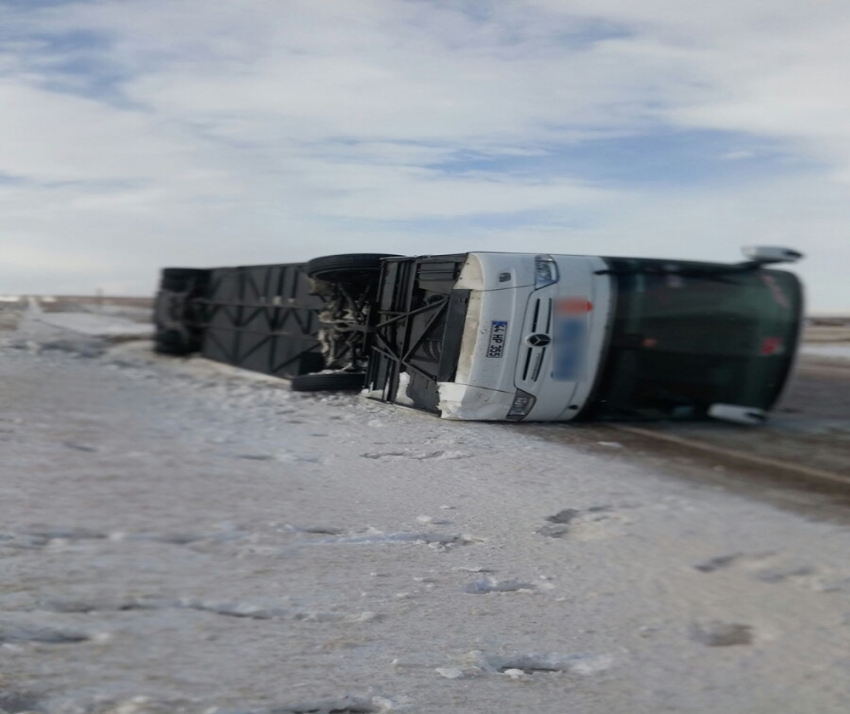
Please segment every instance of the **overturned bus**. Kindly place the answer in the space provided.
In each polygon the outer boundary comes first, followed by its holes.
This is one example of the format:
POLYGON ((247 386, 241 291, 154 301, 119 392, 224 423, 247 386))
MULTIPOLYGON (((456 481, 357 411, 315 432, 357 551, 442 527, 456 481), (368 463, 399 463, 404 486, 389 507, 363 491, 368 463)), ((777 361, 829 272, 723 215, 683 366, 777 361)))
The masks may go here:
MULTIPOLYGON (((360 254, 322 257, 290 269, 299 272, 305 291, 291 306, 311 313, 310 332, 291 345, 289 370, 276 373, 292 378, 293 390, 361 389, 367 397, 426 410, 450 419, 526 421, 569 421, 579 419, 695 419, 711 417, 749 424, 761 423, 777 400, 790 375, 801 331, 803 303, 801 283, 793 273, 767 268, 771 264, 798 260, 801 254, 782 248, 745 248, 746 262, 727 264, 669 260, 480 252, 413 257, 360 254)), ((182 302, 188 314, 199 315, 196 330, 203 354, 220 359, 210 347, 210 310, 224 309, 208 286, 182 302)), ((261 312, 273 304, 283 308, 280 295, 259 289, 251 302, 233 303, 230 308, 261 312)), ((255 339, 291 340, 280 332, 255 339)), ((257 369, 230 354, 225 361, 257 369)))

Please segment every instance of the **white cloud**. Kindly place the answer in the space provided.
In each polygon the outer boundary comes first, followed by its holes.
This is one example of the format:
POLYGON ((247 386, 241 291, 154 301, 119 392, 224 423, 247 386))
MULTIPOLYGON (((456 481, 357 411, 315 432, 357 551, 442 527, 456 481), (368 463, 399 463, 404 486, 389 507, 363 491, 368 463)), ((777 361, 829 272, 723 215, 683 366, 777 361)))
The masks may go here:
POLYGON ((0 82, 0 171, 15 176, 22 176, 39 181, 98 181, 158 179, 183 163, 187 150, 179 142, 172 139, 147 116, 132 112, 113 109, 93 100, 41 90, 25 83, 6 79, 0 82))
POLYGON ((512 0, 491 4, 410 0, 245 0, 223 3, 198 0, 82 1, 50 9, 6 9, 1 23, 11 42, 0 49, 0 171, 23 182, 0 184, 0 245, 16 258, 0 269, 1 288, 48 292, 59 275, 79 291, 107 281, 133 291, 152 290, 156 269, 165 263, 232 264, 302 259, 314 254, 364 249, 412 252, 467 249, 555 249, 733 259, 739 243, 787 241, 813 253, 807 272, 815 307, 850 307, 850 297, 841 294, 839 266, 850 259, 846 182, 850 176, 850 93, 848 84, 850 13, 841 3, 753 0, 683 3, 676 0, 512 0), (535 172, 535 157, 604 137, 637 135, 648 132, 696 129, 736 132, 740 141, 716 158, 739 166, 760 157, 759 140, 780 141, 790 160, 785 175, 683 187, 633 180, 609 187, 578 173, 535 172), (494 170, 508 157, 526 157, 524 172, 494 170), (474 227, 483 215, 515 227, 499 231, 474 227), (492 159, 493 171, 462 167, 469 156, 492 159), (109 90, 86 89, 98 73, 109 74, 109 90), (73 31, 102 36, 101 44, 86 45, 73 31), (83 58, 68 74, 56 74, 65 61, 83 58), (420 221, 443 222, 427 234, 420 221), (67 36, 58 44, 44 39, 52 33, 67 36))

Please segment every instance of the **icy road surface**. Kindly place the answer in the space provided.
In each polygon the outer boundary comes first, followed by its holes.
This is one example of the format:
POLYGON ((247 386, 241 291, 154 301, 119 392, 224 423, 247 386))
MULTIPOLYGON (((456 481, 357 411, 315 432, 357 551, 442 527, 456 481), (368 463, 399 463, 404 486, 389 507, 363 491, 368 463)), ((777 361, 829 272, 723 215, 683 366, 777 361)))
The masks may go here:
POLYGON ((807 344, 802 347, 802 353, 805 355, 820 357, 827 357, 848 360, 850 360, 850 344, 846 343, 840 343, 830 344, 807 344))
POLYGON ((210 363, 153 357, 147 343, 125 344, 103 353, 70 339, 52 349, 40 349, 32 335, 0 349, 2 496, 0 503, 0 710, 72 714, 359 712, 569 712, 595 714, 847 712, 850 691, 850 533, 845 526, 814 522, 751 499, 652 473, 612 447, 610 457, 543 440, 521 427, 441 422, 432 416, 352 397, 290 394, 285 384, 210 363))

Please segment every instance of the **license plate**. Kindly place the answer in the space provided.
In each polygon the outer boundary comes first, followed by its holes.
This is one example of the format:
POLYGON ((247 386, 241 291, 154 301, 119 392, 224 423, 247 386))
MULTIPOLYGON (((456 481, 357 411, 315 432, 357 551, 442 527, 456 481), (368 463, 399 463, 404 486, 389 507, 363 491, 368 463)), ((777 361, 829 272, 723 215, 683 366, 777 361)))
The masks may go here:
POLYGON ((508 321, 492 321, 491 326, 487 356, 489 358, 500 358, 503 356, 506 340, 508 325, 508 321))
POLYGON ((587 328, 586 317, 556 315, 553 344, 554 354, 552 375, 555 380, 564 381, 578 381, 584 373, 587 328))

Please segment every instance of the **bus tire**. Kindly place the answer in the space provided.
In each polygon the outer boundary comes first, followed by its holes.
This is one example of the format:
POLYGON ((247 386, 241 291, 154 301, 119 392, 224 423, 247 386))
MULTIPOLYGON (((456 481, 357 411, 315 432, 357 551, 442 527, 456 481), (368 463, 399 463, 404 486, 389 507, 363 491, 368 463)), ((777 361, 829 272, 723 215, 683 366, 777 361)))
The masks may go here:
POLYGON ((376 277, 381 267, 383 258, 397 257, 391 254, 367 254, 345 254, 319 257, 309 261, 305 267, 305 271, 309 278, 333 283, 356 282, 363 282, 376 277))
POLYGON ((296 391, 306 392, 313 391, 358 391, 363 388, 365 381, 365 373, 340 372, 338 373, 321 373, 307 374, 294 377, 291 382, 291 390, 296 391))
POLYGON ((186 355, 198 350, 194 346, 188 343, 183 334, 176 330, 158 330, 155 336, 154 349, 156 353, 170 355, 186 355))

